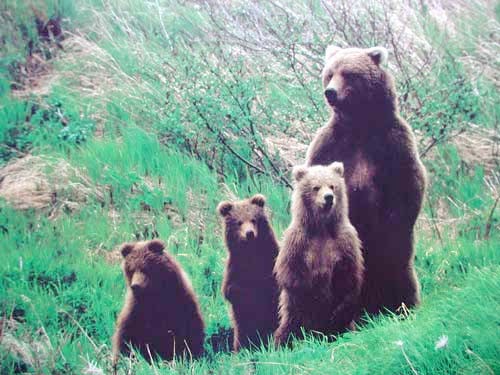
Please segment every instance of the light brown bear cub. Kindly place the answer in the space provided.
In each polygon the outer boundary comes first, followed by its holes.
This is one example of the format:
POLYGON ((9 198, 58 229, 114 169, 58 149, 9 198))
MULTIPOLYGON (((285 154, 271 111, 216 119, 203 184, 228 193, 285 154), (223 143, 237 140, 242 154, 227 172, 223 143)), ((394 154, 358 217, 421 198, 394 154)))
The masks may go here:
POLYGON ((121 253, 124 259, 122 265, 127 287, 127 291, 124 306, 117 320, 115 333, 113 337, 113 367, 116 368, 120 353, 126 354, 130 353, 130 346, 136 347, 147 360, 154 359, 157 355, 166 360, 171 360, 175 355, 194 357, 201 355, 203 351, 204 333, 204 324, 196 298, 190 282, 186 275, 174 258, 164 251, 164 243, 158 239, 146 242, 126 243, 121 246, 121 253))
POLYGON ((326 51, 323 83, 325 98, 332 111, 332 115, 327 125, 319 130, 308 150, 306 164, 311 165, 327 165, 334 161, 343 162, 349 201, 349 219, 356 229, 363 244, 363 253, 366 270, 362 294, 362 306, 370 313, 377 313, 385 308, 395 311, 403 304, 409 307, 419 304, 420 298, 419 287, 414 266, 414 225, 421 209, 426 183, 425 170, 420 160, 415 140, 410 127, 399 115, 395 89, 392 77, 382 66, 388 51, 381 46, 367 49, 351 48, 344 49, 331 46, 326 51))
POLYGON ((281 291, 279 303, 280 324, 275 333, 275 343, 279 345, 286 343, 291 334, 300 337, 302 329, 327 334, 337 334, 352 326, 359 313, 359 298, 364 270, 360 243, 356 231, 348 220, 348 204, 343 176, 343 167, 341 163, 335 162, 328 166, 316 166, 312 167, 298 166, 293 169, 294 187, 292 198, 292 220, 284 235, 282 246, 275 265, 275 274, 281 291))
POLYGON ((273 269, 278 251, 278 244, 265 211, 265 197, 258 194, 251 198, 234 202, 221 202, 218 207, 218 211, 224 219, 225 241, 229 255, 225 271, 222 288, 223 295, 231 304, 231 312, 234 330, 233 350, 237 351, 241 348, 246 348, 264 343, 277 327, 278 288, 273 273, 273 269))

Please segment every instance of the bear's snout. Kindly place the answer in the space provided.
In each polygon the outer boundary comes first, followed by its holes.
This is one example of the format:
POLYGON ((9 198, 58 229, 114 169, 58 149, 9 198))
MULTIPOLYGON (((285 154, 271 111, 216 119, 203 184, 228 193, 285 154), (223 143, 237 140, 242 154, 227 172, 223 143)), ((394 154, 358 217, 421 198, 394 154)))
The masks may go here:
POLYGON ((333 202, 334 197, 333 193, 329 192, 326 192, 323 197, 324 199, 326 204, 330 206, 334 203, 333 202))
POLYGON ((132 283, 131 288, 134 294, 139 294, 141 291, 142 287, 138 284, 133 284, 132 283))
POLYGON ((146 275, 142 272, 134 272, 134 273, 131 280, 130 287, 135 294, 139 293, 144 290, 147 283, 147 279, 146 275))
POLYGON ((328 87, 324 92, 324 94, 329 104, 333 106, 337 101, 337 96, 338 96, 337 92, 334 88, 330 87, 328 87))
POLYGON ((248 241, 253 240, 257 237, 257 229, 253 223, 247 222, 242 225, 241 230, 241 238, 248 241))
POLYGON ((317 207, 323 210, 330 210, 335 204, 335 196, 333 190, 326 186, 323 186, 317 193, 315 201, 316 201, 316 203, 317 207))

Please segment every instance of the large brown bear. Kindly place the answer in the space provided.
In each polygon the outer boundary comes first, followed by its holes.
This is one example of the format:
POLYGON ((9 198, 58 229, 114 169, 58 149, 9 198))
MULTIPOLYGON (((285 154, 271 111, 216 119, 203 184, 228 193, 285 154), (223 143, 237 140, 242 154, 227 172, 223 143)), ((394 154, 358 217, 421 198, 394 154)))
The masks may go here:
POLYGON ((273 274, 273 269, 278 251, 278 244, 264 208, 265 204, 265 197, 259 194, 248 199, 234 202, 221 202, 218 206, 218 211, 224 219, 225 241, 229 256, 226 266, 222 289, 223 295, 231 304, 234 333, 233 350, 237 351, 241 348, 246 348, 264 343, 277 327, 278 317, 277 310, 279 294, 276 281, 273 274))
POLYGON ((307 152, 306 163, 310 165, 327 165, 333 161, 342 161, 345 168, 345 177, 348 190, 350 220, 357 230, 362 243, 366 270, 364 286, 362 292, 362 304, 368 313, 376 313, 385 308, 395 311, 403 304, 409 307, 419 304, 419 286, 414 267, 414 239, 413 228, 421 208, 426 184, 425 169, 419 158, 414 137, 408 124, 399 116, 395 90, 392 78, 381 66, 387 56, 387 49, 380 47, 366 49, 350 48, 343 49, 330 46, 326 52, 323 80, 325 99, 334 111, 328 123, 318 131, 307 152))
POLYGON ((337 334, 353 326, 353 322, 359 315, 359 298, 363 277, 363 261, 360 242, 355 229, 348 220, 348 200, 343 175, 343 165, 335 162, 328 166, 296 166, 293 171, 294 187, 292 198, 292 221, 285 233, 281 249, 275 265, 275 274, 281 291, 279 308, 280 324, 275 333, 275 344, 280 345, 288 341, 290 334, 300 337, 303 330, 328 334, 337 334))
POLYGON ((158 239, 146 242, 126 243, 121 246, 121 253, 124 259, 123 264, 123 270, 126 281, 127 291, 124 307, 118 317, 113 342, 113 367, 116 368, 120 353, 130 354, 130 346, 137 348, 146 360, 154 359, 157 355, 166 360, 170 360, 177 355, 191 357, 197 357, 203 353, 204 331, 204 324, 196 298, 190 282, 186 275, 173 257, 164 251, 164 243, 158 239))

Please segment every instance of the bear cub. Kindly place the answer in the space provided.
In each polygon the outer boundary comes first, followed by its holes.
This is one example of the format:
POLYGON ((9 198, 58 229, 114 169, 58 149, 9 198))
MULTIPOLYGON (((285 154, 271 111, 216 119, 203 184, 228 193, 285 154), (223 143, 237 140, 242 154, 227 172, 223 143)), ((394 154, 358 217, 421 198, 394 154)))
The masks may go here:
POLYGON ((359 315, 359 297, 362 284, 364 268, 360 242, 356 231, 348 219, 348 203, 342 163, 335 162, 327 166, 296 166, 293 171, 294 187, 292 198, 292 222, 285 232, 281 250, 276 261, 275 272, 278 284, 281 291, 279 302, 279 326, 275 333, 275 344, 280 345, 286 343, 291 334, 300 337, 302 329, 329 335, 337 334, 353 327, 353 322, 359 315))
POLYGON ((115 333, 113 337, 113 367, 116 368, 120 353, 129 355, 131 346, 135 347, 148 361, 158 356, 165 360, 170 360, 177 355, 183 355, 197 357, 203 353, 204 333, 204 324, 197 300, 190 282, 187 276, 173 257, 164 250, 164 243, 158 239, 149 241, 123 244, 120 250, 124 259, 122 266, 127 288, 124 306, 117 320, 115 333))
POLYGON ((231 303, 231 311, 234 333, 233 350, 237 351, 241 348, 247 348, 266 340, 274 331, 277 327, 278 288, 273 272, 276 257, 278 253, 278 244, 265 211, 265 199, 263 195, 258 194, 248 199, 234 202, 221 202, 218 206, 218 212, 222 216, 225 233, 225 242, 229 255, 226 265, 222 288, 223 295, 231 303))

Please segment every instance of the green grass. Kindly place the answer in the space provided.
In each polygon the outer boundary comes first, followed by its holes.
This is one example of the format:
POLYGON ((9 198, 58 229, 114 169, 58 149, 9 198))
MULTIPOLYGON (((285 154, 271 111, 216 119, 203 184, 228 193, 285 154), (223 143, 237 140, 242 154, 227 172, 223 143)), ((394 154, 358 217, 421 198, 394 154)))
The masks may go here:
MULTIPOLYGON (((308 137, 327 117, 318 80, 323 47, 333 39, 346 44, 390 44, 382 35, 370 33, 368 21, 355 30, 346 29, 342 41, 322 28, 331 22, 319 3, 285 2, 283 9, 261 4, 260 9, 270 22, 247 24, 246 36, 264 35, 271 46, 244 43, 230 36, 236 24, 215 9, 171 2, 146 2, 135 0, 96 1, 86 0, 74 4, 66 1, 37 1, 33 5, 46 16, 63 15, 64 27, 72 33, 62 52, 37 40, 33 11, 27 2, 7 2, 1 5, 2 54, 0 60, 0 166, 30 153, 50 161, 43 171, 52 176, 64 173, 56 162, 64 159, 74 171, 54 206, 39 210, 19 210, 0 199, 0 317, 3 323, 0 338, 0 373, 110 373, 110 341, 116 317, 122 306, 125 286, 116 251, 121 242, 161 237, 191 277, 199 298, 207 329, 206 356, 199 360, 149 365, 141 358, 132 363, 121 361, 120 373, 152 374, 500 374, 500 296, 499 209, 495 209, 500 169, 465 162, 457 147, 444 136, 473 123, 483 129, 498 130, 498 93, 486 76, 472 76, 464 57, 482 59, 487 48, 477 52, 476 46, 491 25, 485 4, 478 2, 476 13, 455 15, 458 24, 466 23, 471 33, 446 34, 427 13, 414 10, 415 28, 436 51, 421 75, 404 81, 413 66, 391 66, 398 82, 404 115, 421 134, 421 147, 437 140, 432 157, 424 158, 430 178, 428 197, 416 231, 416 266, 422 288, 423 304, 403 318, 387 314, 370 320, 333 342, 311 337, 295 343, 293 349, 261 349, 234 354, 212 348, 211 344, 224 346, 231 326, 220 288, 226 254, 216 207, 219 201, 259 193, 265 194, 278 238, 289 223, 290 192, 283 180, 289 177, 288 161, 265 142, 270 135, 285 139, 285 143, 308 142, 308 137), (29 40, 36 54, 51 50, 49 65, 56 77, 46 95, 15 96, 10 83, 21 79, 19 67, 26 63, 29 40), (294 26, 304 17, 313 37, 307 42, 299 27, 289 28, 281 15, 285 10, 294 26), (82 180, 94 189, 75 205, 64 204, 77 191, 82 180), (295 45, 298 60, 290 66, 290 45, 295 45), (448 338, 443 348, 434 347, 442 335, 448 338), (300 7, 302 14, 290 12, 290 5, 300 7)), ((244 22, 248 6, 235 2, 226 10, 244 22)), ((359 17, 370 20, 370 6, 360 8, 359 17)), ((419 52, 416 47, 404 51, 406 61, 419 52)))
MULTIPOLYGON (((1 210, 1 239, 3 254, 0 303, 5 317, 15 316, 22 323, 15 333, 16 337, 29 343, 40 339, 39 329, 43 327, 53 348, 40 357, 45 360, 33 367, 32 371, 47 373, 64 371, 78 373, 91 362, 104 369, 109 369, 110 340, 116 315, 121 307, 124 290, 123 278, 118 264, 107 264, 104 256, 122 242, 144 237, 145 227, 154 228, 190 274, 200 299, 207 326, 207 334, 212 335, 229 326, 226 308, 219 292, 225 254, 215 211, 216 202, 226 197, 217 188, 217 176, 202 163, 160 148, 156 139, 137 128, 130 128, 118 139, 93 140, 72 151, 67 160, 83 169, 95 183, 113 187, 115 203, 90 202, 77 213, 64 213, 55 220, 49 219, 42 213, 16 211, 3 203, 1 210), (168 199, 171 205, 179 208, 179 215, 187 215, 191 208, 186 195, 187 189, 205 201, 196 211, 205 221, 202 228, 186 223, 175 224, 162 213, 163 200, 168 199), (153 220, 141 222, 141 204, 148 201, 152 211, 144 213, 153 220), (153 186, 141 183, 146 176, 150 180, 165 179, 161 185, 153 186), (119 217, 110 217, 111 208, 119 213, 119 217)), ((499 370, 498 319, 496 312, 500 304, 497 292, 500 281, 499 270, 498 233, 488 241, 478 241, 470 234, 457 237, 444 232, 444 247, 434 238, 422 238, 423 233, 417 233, 417 269, 422 283, 424 304, 403 321, 395 317, 382 317, 332 343, 310 339, 297 344, 293 350, 243 352, 237 356, 221 353, 208 355, 207 359, 194 363, 160 366, 165 373, 193 373, 244 374, 254 367, 257 373, 331 373, 411 373, 409 362, 420 373, 491 373, 499 370), (449 346, 438 351, 433 348, 441 334, 449 337, 449 346), (399 340, 404 342, 402 349, 394 343, 399 340)), ((288 222, 288 191, 271 183, 257 180, 258 191, 253 185, 234 180, 228 184, 240 197, 259 191, 267 194, 275 225, 279 234, 288 222)), ((22 361, 2 349, 2 370, 8 374, 22 361)), ((136 373, 150 373, 150 366, 142 360, 134 366, 136 373)), ((470 190, 474 180, 464 182, 470 190)))
MULTIPOLYGON (((293 350, 243 352, 237 356, 226 354, 209 355, 207 359, 173 369, 164 364, 165 373, 183 373, 192 367, 201 373, 246 373, 249 366, 255 366, 257 373, 304 373, 321 374, 328 370, 334 373, 411 373, 409 362, 421 374, 452 373, 494 373, 500 370, 498 319, 497 313, 500 301, 497 291, 500 286, 498 243, 477 243, 463 238, 445 249, 432 250, 432 244, 427 244, 428 255, 419 245, 417 267, 422 281, 424 301, 421 307, 404 319, 388 316, 369 322, 357 332, 344 335, 335 344, 311 339, 296 344, 293 350), (449 336, 448 346, 440 350, 434 350, 435 342, 443 335, 449 336), (395 344, 399 339, 404 343, 402 348, 395 344)), ((80 372, 89 359, 102 368, 109 368, 109 339, 112 334, 115 317, 121 306, 124 286, 119 265, 108 265, 96 249, 100 247, 107 251, 133 236, 134 224, 124 219, 117 228, 106 218, 108 209, 94 208, 75 215, 65 215, 54 221, 29 213, 20 213, 4 207, 2 211, 2 226, 10 229, 2 236, 3 254, 1 288, 3 292, 0 300, 5 316, 14 315, 23 325, 15 334, 22 340, 42 340, 37 330, 43 327, 52 346, 45 361, 32 370, 45 373, 66 369, 70 372, 80 372)), ((223 253, 221 240, 207 229, 204 244, 198 246, 181 232, 159 224, 160 237, 185 244, 169 247, 190 274, 200 297, 209 335, 215 333, 220 325, 228 327, 226 310, 219 293, 223 253)), ((2 349, 2 370, 9 373, 19 360, 8 356, 2 349)), ((135 366, 138 373, 151 371, 147 364, 142 361, 135 366)))

